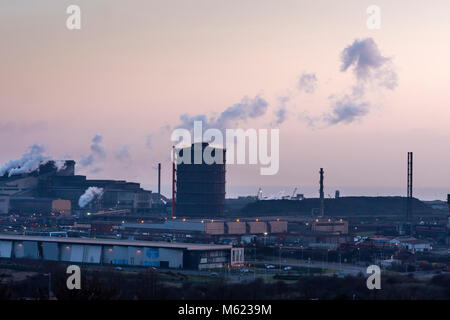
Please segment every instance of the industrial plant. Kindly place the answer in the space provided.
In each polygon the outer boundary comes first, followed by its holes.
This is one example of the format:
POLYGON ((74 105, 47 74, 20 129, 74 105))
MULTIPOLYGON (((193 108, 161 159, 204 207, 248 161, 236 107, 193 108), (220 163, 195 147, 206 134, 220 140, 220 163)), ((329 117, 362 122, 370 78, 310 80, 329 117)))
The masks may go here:
POLYGON ((193 161, 173 161, 171 171, 172 196, 168 199, 161 194, 161 177, 162 165, 158 164, 158 189, 156 193, 141 187, 139 183, 119 180, 94 180, 76 174, 75 161, 39 160, 32 166, 10 164, 0 178, 0 262, 11 263, 22 267, 30 263, 82 264, 94 267, 139 268, 162 272, 173 270, 199 273, 205 276, 222 271, 235 282, 237 273, 240 282, 270 275, 274 279, 299 279, 306 274, 323 276, 332 268, 334 276, 358 275, 369 264, 376 264, 387 270, 425 274, 429 272, 448 272, 449 266, 447 256, 450 243, 450 194, 446 202, 425 202, 413 197, 413 153, 407 154, 406 197, 366 197, 344 196, 338 189, 333 197, 325 197, 326 170, 318 167, 318 181, 317 197, 307 198, 295 188, 292 195, 263 196, 261 187, 254 196, 226 198, 226 150, 214 147, 205 142, 182 148, 172 148, 176 159, 189 158, 193 161), (195 159, 195 149, 224 159, 219 163, 208 163, 203 159, 195 159))

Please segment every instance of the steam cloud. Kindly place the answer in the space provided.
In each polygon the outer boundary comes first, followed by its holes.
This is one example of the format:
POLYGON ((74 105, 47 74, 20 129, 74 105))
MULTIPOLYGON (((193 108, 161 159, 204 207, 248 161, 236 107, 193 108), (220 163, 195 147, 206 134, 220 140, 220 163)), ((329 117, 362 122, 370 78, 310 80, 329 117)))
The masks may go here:
POLYGON ((103 188, 93 187, 89 187, 79 199, 78 203, 81 209, 85 207, 96 198, 101 198, 103 194, 104 191, 103 188))
POLYGON ((339 123, 350 123, 364 116, 369 113, 370 104, 366 102, 358 102, 354 100, 354 97, 346 95, 342 98, 332 102, 332 113, 324 115, 324 119, 329 125, 333 125, 339 123))
MULTIPOLYGON (((106 154, 103 145, 102 147, 103 137, 97 133, 92 140, 92 143, 90 147, 91 151, 91 153, 90 154, 86 156, 82 156, 81 160, 80 161, 80 165, 83 167, 87 167, 92 165, 96 163, 98 161, 96 160, 101 160, 106 158, 106 154)), ((96 172, 101 171, 101 168, 95 168, 96 172)))
POLYGON ((390 90, 394 90, 398 84, 397 74, 393 68, 391 58, 382 56, 376 42, 371 38, 367 38, 361 40, 357 39, 343 50, 341 54, 341 71, 344 72, 352 68, 355 76, 355 83, 352 88, 351 92, 340 96, 331 96, 330 101, 331 111, 316 119, 306 118, 313 127, 319 121, 328 125, 335 125, 341 123, 351 123, 362 118, 370 112, 371 103, 365 98, 366 88, 369 83, 373 86, 390 90))
POLYGON ((184 114, 180 116, 181 124, 177 127, 188 128, 192 128, 194 121, 202 121, 204 126, 211 128, 223 129, 231 127, 242 121, 246 121, 249 119, 254 119, 262 116, 266 113, 268 106, 266 100, 259 96, 255 96, 254 98, 245 97, 239 102, 229 107, 225 110, 216 118, 213 117, 208 119, 207 115, 199 115, 191 116, 188 114, 184 114))
POLYGON ((298 90, 307 93, 311 94, 315 91, 317 83, 317 78, 315 74, 313 73, 303 73, 300 77, 298 83, 298 90))
POLYGON ((123 145, 115 154, 116 159, 120 161, 121 162, 129 162, 131 159, 130 151, 130 146, 128 145, 123 145))
POLYGON ((367 38, 362 40, 357 39, 350 45, 345 48, 341 54, 341 59, 342 63, 341 70, 343 73, 353 66, 353 71, 358 81, 378 80, 378 84, 391 90, 395 89, 397 85, 397 75, 393 70, 391 64, 391 59, 386 57, 382 56, 375 41, 371 38, 367 38))
POLYGON ((58 171, 65 167, 65 161, 55 161, 51 157, 44 154, 45 150, 43 146, 35 144, 30 146, 27 152, 24 153, 20 159, 12 160, 8 162, 2 167, 0 169, 0 177, 5 175, 7 172, 9 177, 25 173, 29 173, 39 169, 39 166, 48 163, 49 161, 53 161, 58 171))
POLYGON ((288 111, 287 110, 287 103, 291 100, 291 96, 289 95, 284 96, 278 97, 279 107, 274 113, 275 113, 276 120, 275 121, 276 125, 279 125, 283 123, 287 120, 288 111))

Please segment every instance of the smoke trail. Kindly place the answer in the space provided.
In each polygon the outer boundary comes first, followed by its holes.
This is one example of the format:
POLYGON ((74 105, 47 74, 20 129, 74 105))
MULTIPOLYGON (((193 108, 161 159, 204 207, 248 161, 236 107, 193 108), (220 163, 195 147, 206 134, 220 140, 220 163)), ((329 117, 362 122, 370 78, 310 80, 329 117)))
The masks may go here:
POLYGON ((316 126, 318 122, 326 126, 335 125, 340 123, 344 123, 348 124, 358 120, 369 114, 372 104, 366 100, 366 88, 369 83, 376 87, 393 90, 398 86, 398 77, 392 66, 392 62, 390 58, 382 56, 376 42, 371 38, 367 38, 361 40, 357 39, 343 50, 341 54, 341 71, 345 72, 352 67, 355 78, 355 84, 351 87, 351 92, 337 97, 333 94, 330 98, 330 111, 319 117, 302 117, 312 126, 316 126))
POLYGON ((255 96, 254 98, 245 97, 239 102, 227 108, 216 118, 213 117, 209 118, 205 115, 199 115, 191 116, 188 114, 184 114, 180 116, 181 123, 177 128, 192 128, 194 121, 201 121, 204 127, 209 128, 226 129, 236 125, 240 122, 261 117, 267 112, 268 104, 266 100, 259 96, 255 96))
POLYGON ((103 194, 104 191, 103 188, 93 187, 89 187, 79 199, 78 203, 80 207, 80 208, 84 208, 86 206, 96 198, 101 198, 103 194))
POLYGON ((116 152, 115 153, 115 158, 121 162, 124 163, 131 161, 130 146, 128 145, 124 145, 116 152))
MULTIPOLYGON (((80 165, 83 167, 87 167, 93 165, 99 160, 104 159, 106 158, 106 154, 103 145, 102 147, 103 137, 98 134, 93 137, 91 147, 90 145, 91 152, 90 154, 86 156, 82 156, 80 160, 80 165)), ((102 170, 99 168, 95 168, 99 171, 102 170)))
POLYGON ((275 124, 275 125, 279 125, 283 123, 287 120, 288 111, 287 110, 287 104, 291 99, 293 97, 289 94, 287 95, 278 97, 279 106, 277 110, 274 111, 275 116, 276 117, 275 124))
POLYGON ((397 84, 397 76, 392 67, 391 60, 390 58, 382 56, 376 43, 372 38, 367 38, 361 40, 357 39, 350 45, 345 48, 341 54, 341 63, 342 61, 341 71, 344 72, 353 66, 353 71, 356 77, 357 81, 366 82, 370 80, 378 80, 378 85, 394 91, 397 84))
MULTIPOLYGON (((35 144, 30 146, 27 152, 24 153, 20 159, 11 160, 4 165, 4 166, 0 168, 0 176, 4 176, 7 172, 9 177, 25 173, 29 173, 38 170, 39 166, 47 163, 53 159, 50 156, 44 155, 45 148, 40 145, 35 144)), ((54 164, 58 169, 58 165, 54 164)))
POLYGON ((300 76, 297 87, 299 91, 303 91, 303 92, 311 94, 315 91, 317 83, 317 78, 315 74, 313 73, 304 73, 300 76))
POLYGON ((350 123, 355 121, 368 114, 369 110, 370 104, 366 102, 359 102, 354 99, 354 97, 345 95, 343 98, 336 100, 332 102, 332 112, 323 116, 323 120, 324 120, 330 125, 341 123, 350 123))

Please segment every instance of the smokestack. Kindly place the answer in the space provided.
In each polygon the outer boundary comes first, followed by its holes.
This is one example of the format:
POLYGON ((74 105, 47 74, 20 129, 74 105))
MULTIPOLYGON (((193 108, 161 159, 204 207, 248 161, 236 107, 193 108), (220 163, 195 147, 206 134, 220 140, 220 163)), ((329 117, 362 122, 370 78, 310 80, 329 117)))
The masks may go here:
POLYGON ((172 217, 175 217, 175 198, 176 190, 175 192, 176 184, 176 168, 175 161, 176 161, 175 157, 176 155, 175 148, 173 145, 173 157, 172 162, 173 160, 172 167, 172 217))
POLYGON ((413 152, 408 152, 407 171, 407 208, 406 223, 410 225, 410 232, 412 235, 412 218, 413 210, 412 206, 413 194, 413 152))
POLYGON ((158 163, 158 194, 161 195, 161 163, 158 163))
POLYGON ((319 189, 320 195, 320 215, 323 216, 324 216, 324 187, 323 183, 324 177, 324 172, 323 168, 320 168, 320 191, 319 189))
POLYGON ((447 216, 447 228, 450 229, 450 194, 448 194, 447 197, 447 203, 449 211, 449 214, 447 216))

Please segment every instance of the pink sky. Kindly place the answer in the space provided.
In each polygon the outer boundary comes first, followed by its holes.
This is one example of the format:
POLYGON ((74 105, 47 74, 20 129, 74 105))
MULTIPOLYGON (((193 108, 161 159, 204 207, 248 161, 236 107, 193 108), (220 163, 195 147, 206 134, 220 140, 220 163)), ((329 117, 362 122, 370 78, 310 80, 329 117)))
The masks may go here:
MULTIPOLYGON (((69 156, 77 160, 88 153, 93 135, 102 134, 107 155, 102 164, 103 171, 92 174, 87 169, 79 171, 99 178, 120 178, 151 184, 156 181, 155 163, 162 161, 166 168, 170 148, 169 131, 160 130, 166 125, 177 126, 181 113, 216 115, 246 96, 261 95, 270 104, 266 116, 241 124, 243 128, 271 128, 278 97, 290 90, 295 91, 299 76, 304 72, 316 73, 318 86, 313 94, 299 93, 287 106, 289 117, 280 127, 280 172, 275 176, 259 176, 259 167, 228 167, 227 182, 233 185, 316 185, 318 168, 325 167, 328 184, 336 186, 404 186, 406 179, 406 151, 415 152, 415 186, 449 188, 450 172, 449 124, 450 118, 449 78, 450 74, 450 1, 440 1, 339 1, 184 0, 154 1, 0 1, 1 70, 0 75, 0 141, 2 148, 0 163, 19 156, 33 143, 43 144, 54 157, 69 156), (312 130, 298 116, 304 113, 317 117, 330 109, 328 96, 347 92, 354 82, 352 71, 340 72, 340 53, 355 40, 371 37, 375 41, 383 56, 391 58, 398 77, 398 87, 394 90, 372 91, 368 97, 374 106, 368 115, 356 122, 312 130), (69 4, 78 4, 82 11, 82 30, 70 31, 65 28, 66 9, 69 4), (376 3, 381 9, 381 30, 369 30, 366 26, 366 7, 376 3), (131 162, 122 163, 113 156, 125 145, 129 145, 131 162), (146 146, 146 138, 151 133, 153 138, 151 151, 146 146)), ((163 177, 168 181, 170 173, 166 170, 163 177)))

